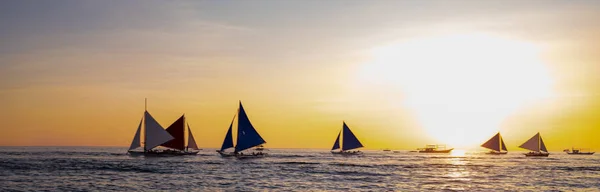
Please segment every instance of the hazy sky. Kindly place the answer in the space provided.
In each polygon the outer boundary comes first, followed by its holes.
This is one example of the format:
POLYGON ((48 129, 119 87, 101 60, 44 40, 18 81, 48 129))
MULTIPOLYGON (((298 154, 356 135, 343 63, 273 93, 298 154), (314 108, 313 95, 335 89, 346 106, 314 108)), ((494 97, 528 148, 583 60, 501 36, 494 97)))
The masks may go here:
POLYGON ((185 112, 200 147, 216 147, 220 146, 230 120, 236 111, 238 100, 242 100, 251 121, 267 142, 267 147, 330 148, 344 119, 367 148, 395 148, 410 149, 431 143, 444 143, 461 147, 475 147, 500 130, 510 151, 540 131, 549 150, 561 150, 570 146, 600 149, 600 27, 600 2, 592 1, 260 1, 116 1, 57 0, 53 1, 5 0, 0 3, 0 145, 29 145, 124 146, 130 143, 144 108, 144 97, 149 99, 149 111, 165 128, 185 112), (459 132, 442 139, 434 133, 459 132), (382 47, 392 47, 385 51, 378 51, 382 47))

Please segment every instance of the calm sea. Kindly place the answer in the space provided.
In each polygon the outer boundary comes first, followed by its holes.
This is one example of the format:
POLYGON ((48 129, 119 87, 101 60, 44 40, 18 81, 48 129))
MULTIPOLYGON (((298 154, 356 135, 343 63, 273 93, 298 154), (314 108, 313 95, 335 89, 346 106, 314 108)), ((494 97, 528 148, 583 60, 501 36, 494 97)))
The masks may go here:
POLYGON ((561 152, 553 152, 548 158, 526 158, 519 151, 502 156, 496 156, 467 153, 463 155, 438 154, 432 155, 403 151, 396 153, 377 151, 366 151, 363 156, 344 157, 331 155, 327 150, 297 150, 269 149, 270 156, 266 158, 241 160, 220 158, 214 149, 204 149, 196 156, 174 157, 131 157, 125 154, 126 148, 54 147, 0 147, 0 191, 132 191, 136 190, 147 191, 415 191, 434 190, 498 191, 502 190, 517 191, 600 191, 600 155, 584 156, 571 156, 561 152))

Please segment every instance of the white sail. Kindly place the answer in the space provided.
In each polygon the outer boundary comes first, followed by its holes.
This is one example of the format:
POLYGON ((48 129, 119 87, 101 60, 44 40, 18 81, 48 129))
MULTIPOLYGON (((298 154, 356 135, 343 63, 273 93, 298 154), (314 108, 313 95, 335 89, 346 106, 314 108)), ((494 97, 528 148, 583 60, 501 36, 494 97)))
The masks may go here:
POLYGON ((199 149, 194 138, 190 128, 188 124, 188 143, 187 147, 190 149, 198 150, 199 149))
POLYGON ((141 131, 141 127, 143 119, 141 119, 136 132, 132 142, 129 148, 129 150, 135 149, 139 147, 141 147, 140 136, 141 131))
POLYGON ((149 150, 160 145, 173 139, 175 139, 154 119, 146 110, 145 115, 145 133, 146 137, 145 144, 146 142, 145 149, 145 150, 149 150))
POLYGON ((535 135, 527 141, 520 146, 518 147, 526 149, 533 151, 540 151, 540 134, 538 133, 535 135))

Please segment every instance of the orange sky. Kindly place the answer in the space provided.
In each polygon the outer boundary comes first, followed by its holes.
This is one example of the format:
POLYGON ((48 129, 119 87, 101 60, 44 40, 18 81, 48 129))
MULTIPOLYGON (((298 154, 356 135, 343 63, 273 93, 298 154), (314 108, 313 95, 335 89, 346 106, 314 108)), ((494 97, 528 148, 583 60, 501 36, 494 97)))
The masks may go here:
POLYGON ((431 143, 444 143, 454 147, 474 148, 500 130, 510 151, 540 131, 549 150, 556 151, 573 146, 600 150, 600 73, 598 8, 600 4, 592 1, 566 2, 558 1, 496 2, 456 1, 401 2, 379 1, 281 2, 261 1, 231 3, 221 2, 146 2, 142 4, 68 1, 62 0, 34 5, 18 1, 0 2, 0 43, 0 146, 60 145, 79 146, 129 146, 143 112, 145 98, 149 99, 149 111, 165 128, 185 112, 200 147, 219 147, 236 108, 238 100, 242 101, 254 126, 272 148, 330 148, 344 120, 367 148, 413 149, 431 143))

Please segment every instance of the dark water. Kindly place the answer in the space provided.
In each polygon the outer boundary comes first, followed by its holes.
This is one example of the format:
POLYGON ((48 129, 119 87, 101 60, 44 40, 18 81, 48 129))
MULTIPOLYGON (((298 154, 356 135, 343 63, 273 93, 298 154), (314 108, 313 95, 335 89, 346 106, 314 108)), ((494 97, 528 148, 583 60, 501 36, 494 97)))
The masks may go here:
POLYGON ((586 156, 571 156, 561 152, 555 152, 546 158, 526 158, 519 151, 502 156, 494 156, 468 153, 462 155, 452 154, 430 155, 403 151, 399 153, 376 151, 365 151, 365 155, 351 157, 333 156, 326 150, 294 150, 270 149, 268 158, 242 160, 221 158, 211 149, 204 149, 198 156, 175 157, 131 157, 125 154, 126 148, 29 147, 0 147, 0 191, 106 191, 110 190, 127 191, 139 190, 146 191, 415 191, 434 190, 496 191, 500 190, 523 191, 600 191, 600 155, 586 156))

